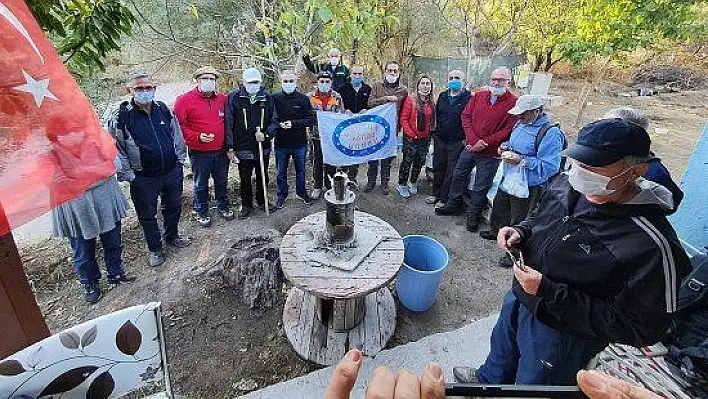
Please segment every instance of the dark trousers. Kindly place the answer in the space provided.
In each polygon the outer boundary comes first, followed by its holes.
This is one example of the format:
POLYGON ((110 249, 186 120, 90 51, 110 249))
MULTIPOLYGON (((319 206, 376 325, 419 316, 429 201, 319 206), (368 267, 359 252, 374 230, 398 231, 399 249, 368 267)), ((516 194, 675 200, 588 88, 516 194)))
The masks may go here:
POLYGON ((452 142, 445 142, 437 138, 434 138, 433 169, 434 176, 433 183, 433 196, 444 202, 447 201, 450 187, 456 163, 465 145, 460 141, 452 142))
MULTIPOLYGON (((266 204, 265 203, 262 180, 260 168, 260 161, 257 159, 239 159, 238 169, 240 182, 240 195, 242 207, 253 207, 253 186, 251 180, 255 169, 256 183, 256 194, 255 192, 256 202, 260 205, 266 204)), ((264 163, 266 182, 266 188, 269 182, 268 170, 269 158, 270 152, 264 152, 264 163)))
MULTIPOLYGON (((73 264, 76 271, 82 284, 87 284, 94 281, 98 281, 101 277, 101 273, 96 258, 96 238, 90 239, 85 239, 80 236, 69 238, 70 244, 73 251, 73 264)), ((117 220, 115 228, 100 235, 104 253, 104 259, 108 277, 112 278, 124 273, 122 263, 121 223, 117 220)))
POLYGON ((453 201, 453 203, 461 204, 463 195, 469 184, 470 177, 472 170, 476 167, 474 183, 471 194, 470 203, 467 209, 467 216, 468 220, 477 221, 487 201, 487 193, 492 184, 495 175, 501 160, 499 159, 476 155, 472 151, 463 150, 456 164, 451 183, 450 188, 448 201, 453 201))
POLYGON ((496 236, 499 229, 506 226, 515 226, 524 220, 528 214, 534 207, 543 191, 542 186, 529 187, 529 198, 519 198, 511 195, 499 189, 494 197, 490 221, 490 232, 496 236))
POLYGON ((306 197, 305 169, 307 146, 303 146, 298 148, 275 148, 277 171, 276 179, 277 187, 277 197, 283 199, 287 198, 289 190, 287 178, 289 161, 292 157, 296 173, 296 194, 301 197, 306 197))
POLYGON ((540 321, 523 305, 518 301, 512 292, 508 292, 503 299, 502 308, 490 339, 490 352, 485 362, 477 371, 477 377, 480 383, 497 384, 576 385, 576 373, 587 365, 588 361, 606 346, 607 342, 594 339, 579 338, 549 327, 540 321))
POLYGON ((130 192, 149 250, 154 252, 162 248, 161 235, 157 220, 158 196, 160 201, 163 220, 164 240, 169 243, 177 237, 182 204, 182 190, 183 172, 181 164, 177 164, 170 172, 161 176, 138 176, 130 183, 130 192))
POLYGON ((430 138, 414 139, 410 139, 403 137, 403 157, 400 165, 398 181, 398 185, 405 185, 410 181, 412 183, 416 183, 426 160, 430 145, 430 138))
POLYGON ((375 183, 378 175, 379 164, 380 165, 381 173, 381 185, 384 186, 389 184, 390 178, 391 164, 395 157, 386 158, 381 160, 370 161, 368 162, 367 179, 369 183, 375 183))
POLYGON ((211 177, 214 181, 215 198, 219 209, 229 209, 228 191, 227 187, 228 181, 229 159, 224 151, 190 151, 189 154, 194 183, 194 209, 200 216, 206 216, 209 208, 209 178, 211 177))
POLYGON ((312 141, 313 165, 313 177, 314 183, 313 185, 315 189, 322 189, 324 185, 327 189, 331 189, 331 183, 328 176, 333 177, 336 172, 336 167, 323 163, 323 157, 320 139, 313 139, 312 141))

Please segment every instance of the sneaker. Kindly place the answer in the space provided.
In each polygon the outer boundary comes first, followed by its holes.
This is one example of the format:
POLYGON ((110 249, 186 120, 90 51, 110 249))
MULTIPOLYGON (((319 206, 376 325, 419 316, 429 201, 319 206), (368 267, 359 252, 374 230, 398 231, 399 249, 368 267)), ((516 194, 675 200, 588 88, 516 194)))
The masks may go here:
POLYGON ((310 196, 313 199, 311 200, 315 200, 319 199, 322 193, 322 189, 320 188, 314 188, 310 196))
POLYGON ((165 259, 164 255, 161 250, 159 251, 150 251, 148 257, 149 266, 151 267, 155 267, 160 265, 164 263, 165 259))
POLYGON ((380 187, 380 189, 383 195, 388 195, 390 194, 390 190, 388 184, 383 185, 383 183, 380 187))
POLYGON ((311 197, 306 194, 304 195, 306 196, 298 196, 303 202, 306 205, 312 205, 314 201, 311 197))
POLYGON ((455 203, 451 201, 448 201, 444 206, 435 209, 435 213, 441 215, 457 215, 462 213, 463 211, 463 207, 459 204, 455 203))
POLYGON ((90 304, 94 304, 98 302, 102 296, 102 294, 99 283, 98 281, 92 281, 83 285, 85 293, 85 298, 86 302, 90 304))
POLYGON ((209 227, 211 224, 211 220, 209 215, 197 215, 195 219, 200 226, 204 228, 209 227))
MULTIPOLYGON (((270 213, 274 212, 276 209, 273 204, 268 203, 268 209, 270 213)), ((265 205, 263 204, 258 204, 257 206, 260 210, 265 212, 265 205)))
POLYGON ((253 210, 253 208, 248 206, 241 206, 241 207, 239 211, 238 218, 242 220, 247 218, 250 215, 253 210))
POLYGON ((134 281, 137 279, 133 276, 131 276, 124 273, 119 274, 119 275, 111 277, 111 276, 107 277, 108 282, 112 284, 129 283, 134 281))
POLYGON ((477 369, 472 367, 453 367, 453 374, 456 381, 462 383, 475 384, 479 382, 476 376, 477 369))
POLYGON ((434 207, 436 210, 445 206, 446 204, 447 203, 439 199, 439 201, 435 203, 434 207))
POLYGON ((497 237, 491 231, 485 230, 486 231, 482 231, 479 233, 480 237, 486 240, 495 241, 497 237))
POLYGON ((235 216, 233 211, 229 208, 226 208, 222 209, 218 209, 218 212, 222 218, 228 221, 229 221, 233 220, 235 216))
POLYGON ((175 238, 167 242, 167 244, 174 247, 179 249, 188 247, 191 243, 191 239, 178 235, 175 238))
POLYGON ((418 192, 417 184, 415 183, 409 183, 408 186, 408 191, 409 191, 411 195, 416 195, 418 192))
POLYGON ((374 189, 375 185, 375 182, 367 182, 367 183, 364 189, 364 192, 370 192, 374 189))
POLYGON ((274 206, 278 209, 283 209, 285 204, 286 198, 278 198, 274 206))
POLYGON ((425 198, 424 202, 427 204, 431 205, 436 204, 440 201, 437 200, 439 199, 434 196, 429 196, 425 198))
POLYGON ((479 222, 477 218, 472 218, 468 217, 466 221, 466 229, 470 232, 475 232, 478 230, 479 226, 479 222))
POLYGON ((407 185, 399 185, 401 184, 397 185, 397 191, 400 196, 404 198, 407 198, 411 196, 411 194, 407 185))

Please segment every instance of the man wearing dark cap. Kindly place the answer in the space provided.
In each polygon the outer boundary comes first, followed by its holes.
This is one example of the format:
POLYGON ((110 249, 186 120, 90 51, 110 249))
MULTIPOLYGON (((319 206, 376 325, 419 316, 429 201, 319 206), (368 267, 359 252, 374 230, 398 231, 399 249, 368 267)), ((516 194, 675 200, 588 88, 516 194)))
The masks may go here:
POLYGON ((575 385, 575 375, 597 353, 609 343, 621 343, 639 347, 656 343, 667 329, 676 310, 676 292, 681 281, 690 271, 689 261, 665 215, 673 208, 672 195, 666 188, 642 178, 650 158, 650 139, 644 128, 620 119, 604 119, 587 125, 579 132, 577 142, 564 153, 571 163, 570 171, 554 180, 534 211, 518 226, 501 228, 496 239, 500 248, 517 254, 513 269, 515 278, 510 292, 504 297, 500 314, 492 333, 490 353, 481 368, 455 367, 454 374, 458 381, 502 384, 575 385))

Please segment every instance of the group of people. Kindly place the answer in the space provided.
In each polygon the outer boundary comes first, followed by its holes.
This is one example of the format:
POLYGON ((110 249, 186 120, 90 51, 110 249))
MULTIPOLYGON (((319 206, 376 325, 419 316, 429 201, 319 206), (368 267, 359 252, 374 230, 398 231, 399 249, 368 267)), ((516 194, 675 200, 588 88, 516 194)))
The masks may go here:
MULTIPOLYGON (((343 67, 339 51, 331 51, 328 65, 309 65, 317 74, 317 89, 307 94, 298 91, 298 76, 291 70, 279 75, 281 90, 272 94, 265 90, 260 72, 252 67, 242 72, 243 84, 227 95, 217 92, 218 70, 205 66, 194 72, 195 88, 177 99, 173 114, 166 105, 154 99, 156 85, 147 73, 131 75, 127 86, 133 98, 122 103, 107 125, 118 146, 117 176, 95 184, 84 195, 57 208, 54 218, 58 236, 70 237, 77 272, 86 289, 86 300, 92 303, 100 299, 99 272, 94 253, 96 237, 103 241, 109 281, 116 283, 133 281, 121 265, 120 219, 126 216, 127 202, 118 188, 117 180, 129 182, 132 200, 148 246, 151 267, 164 263, 164 244, 182 248, 191 242, 178 233, 182 193, 182 166, 188 155, 194 175, 193 212, 199 225, 210 225, 209 178, 213 178, 218 215, 230 221, 235 216, 228 203, 227 176, 230 162, 238 162, 241 204, 238 216, 245 219, 253 210, 253 196, 259 208, 270 207, 263 193, 270 151, 275 151, 277 170, 277 194, 274 208, 282 208, 288 196, 287 168, 291 157, 296 169, 296 195, 308 205, 321 196, 336 168, 324 163, 315 111, 355 114, 388 102, 396 104, 403 136, 403 155, 396 189, 403 198, 417 194, 417 180, 432 140, 434 147, 433 192, 426 200, 440 216, 464 213, 463 197, 474 169, 474 180, 466 213, 468 231, 478 231, 492 181, 502 163, 501 185, 493 200, 490 228, 479 234, 496 242, 506 255, 501 264, 513 268, 514 284, 503 300, 500 315, 492 333, 490 353, 482 367, 456 367, 453 374, 461 382, 543 384, 574 384, 577 371, 610 342, 641 346, 655 343, 665 332, 676 310, 676 288, 691 267, 666 216, 675 210, 683 195, 661 163, 651 152, 646 118, 636 110, 621 107, 582 128, 575 143, 569 147, 562 130, 551 122, 539 97, 527 95, 518 97, 510 91, 511 73, 504 66, 493 71, 487 88, 473 92, 466 91, 463 71, 450 70, 446 89, 435 99, 432 79, 424 75, 417 80, 413 95, 402 82, 399 62, 387 62, 382 80, 370 86, 364 82, 364 66, 343 67), (525 194, 504 191, 512 169, 525 176, 525 194), (313 159, 313 188, 310 195, 306 189, 305 166, 308 149, 313 159), (161 230, 156 219, 159 197, 164 226, 161 230), (563 159, 568 159, 569 169, 563 174, 563 159), (263 159, 266 170, 262 177, 259 162, 263 159)), ((365 192, 373 190, 380 174, 380 192, 388 194, 392 158, 369 162, 365 192)), ((356 181, 357 164, 342 168, 356 181)))

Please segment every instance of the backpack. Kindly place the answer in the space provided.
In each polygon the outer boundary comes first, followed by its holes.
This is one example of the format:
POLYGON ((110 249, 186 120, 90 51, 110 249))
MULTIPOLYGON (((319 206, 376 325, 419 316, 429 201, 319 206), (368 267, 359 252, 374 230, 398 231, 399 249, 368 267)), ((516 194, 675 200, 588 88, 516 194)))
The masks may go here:
POLYGON ((694 270, 682 281, 677 293, 678 303, 678 310, 666 335, 661 341, 670 349, 666 359, 673 374, 682 378, 693 387, 708 392, 708 255, 700 254, 690 259, 694 270))
MULTIPOLYGON (((568 141, 564 132, 560 128, 560 124, 557 123, 553 124, 547 121, 541 128, 538 133, 536 137, 534 146, 535 154, 539 154, 538 153, 541 143, 543 139, 551 128, 554 127, 558 128, 561 134, 563 141, 562 150, 566 150, 568 147, 568 141)), ((557 174, 565 170, 566 161, 566 157, 561 157, 561 161, 559 171, 557 174)), ((548 179, 550 182, 555 175, 548 179)))
MULTIPOLYGON (((118 113, 117 124, 117 128, 123 131, 127 136, 129 133, 125 128, 128 124, 129 118, 128 101, 125 101, 120 104, 118 113)), ((156 105, 163 115, 167 121, 167 123, 171 123, 173 117, 168 107, 164 102, 160 101, 154 101, 154 105, 156 105)))

